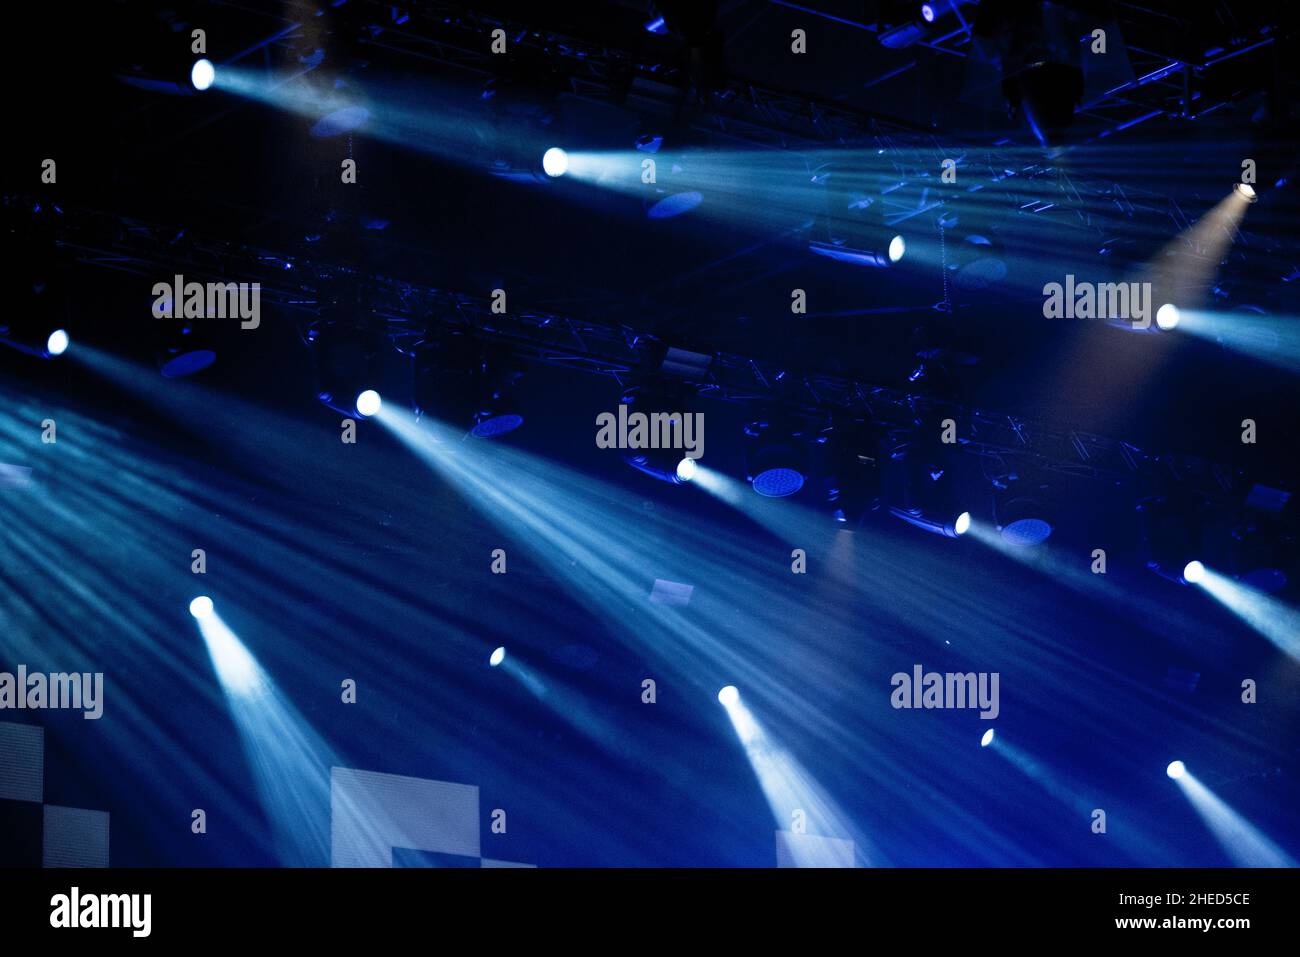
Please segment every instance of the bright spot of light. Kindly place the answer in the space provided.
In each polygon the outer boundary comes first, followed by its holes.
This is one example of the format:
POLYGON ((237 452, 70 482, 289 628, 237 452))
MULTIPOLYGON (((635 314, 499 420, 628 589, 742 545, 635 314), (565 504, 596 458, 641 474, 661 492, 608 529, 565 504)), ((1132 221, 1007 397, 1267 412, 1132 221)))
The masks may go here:
POLYGON ((209 617, 213 614, 214 608, 213 602, 211 598, 207 596, 198 596, 192 600, 189 606, 190 614, 196 619, 202 620, 209 617))
POLYGON ((935 11, 933 6, 928 3, 923 3, 921 7, 921 14, 924 21, 931 24, 935 18, 935 11))
POLYGON ((490 666, 495 667, 501 664, 504 660, 506 656, 506 650, 504 646, 498 646, 491 654, 489 660, 490 666))
POLYGON ((690 482, 696 475, 698 466, 695 460, 691 458, 684 458, 676 465, 676 475, 679 480, 683 482, 690 482))
POLYGON ((739 701, 739 692, 737 688, 731 684, 722 688, 718 694, 718 699, 721 704, 726 707, 730 707, 739 701))
POLYGON ((1248 202, 1253 203, 1257 201, 1258 197, 1256 192, 1251 185, 1243 183, 1234 184, 1234 189, 1236 193, 1248 202))
POLYGON ((963 535, 969 530, 971 522, 971 516, 969 512, 962 512, 957 518, 954 524, 954 530, 957 535, 963 535))
POLYGON ((1194 560, 1186 564, 1183 570, 1182 576, 1185 581, 1191 584, 1195 584, 1203 580, 1205 573, 1205 566, 1199 561, 1194 560))
POLYGON ((368 389, 360 393, 356 400, 356 411, 361 415, 368 418, 374 416, 379 412, 382 405, 381 397, 377 391, 368 389))
POLYGON ((994 729, 990 728, 983 735, 981 739, 981 747, 987 747, 993 742, 995 735, 994 729))
POLYGON ((906 249, 906 244, 904 238, 900 235, 895 235, 891 240, 888 247, 888 257, 891 263, 896 263, 905 255, 906 249))
POLYGON ((215 68, 210 60, 203 58, 194 63, 191 72, 191 81, 196 90, 205 91, 211 87, 215 79, 215 68))
POLYGON ((1165 303, 1157 309, 1156 317, 1156 321, 1159 328, 1166 330, 1172 329, 1177 326, 1181 318, 1180 310, 1173 304, 1169 303, 1165 303))
POLYGON ((70 343, 70 339, 68 334, 64 329, 59 329, 52 332, 47 339, 46 348, 46 353, 52 357, 61 355, 66 351, 70 343))
POLYGON ((548 176, 557 177, 564 175, 568 168, 568 156, 565 150, 557 147, 550 147, 544 154, 542 160, 543 170, 548 176))
POLYGON ((1180 759, 1170 763, 1167 767, 1166 772, 1168 777, 1175 780, 1181 778, 1185 774, 1186 770, 1184 763, 1180 759))

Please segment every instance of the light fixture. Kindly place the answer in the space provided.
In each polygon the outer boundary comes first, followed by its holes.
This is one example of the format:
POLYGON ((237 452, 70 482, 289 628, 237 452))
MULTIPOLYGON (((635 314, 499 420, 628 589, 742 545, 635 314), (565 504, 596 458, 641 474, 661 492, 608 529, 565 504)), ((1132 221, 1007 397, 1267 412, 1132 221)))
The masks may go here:
POLYGON ((216 73, 215 68, 211 61, 202 57, 193 64, 190 74, 190 82, 197 91, 205 91, 213 85, 216 73))

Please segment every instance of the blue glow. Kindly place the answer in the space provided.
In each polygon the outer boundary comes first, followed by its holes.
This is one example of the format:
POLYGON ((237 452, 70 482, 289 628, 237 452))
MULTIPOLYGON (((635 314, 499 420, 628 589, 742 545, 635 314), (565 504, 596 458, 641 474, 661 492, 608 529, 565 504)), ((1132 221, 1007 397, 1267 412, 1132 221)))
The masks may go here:
POLYGON ((569 163, 568 156, 565 150, 557 147, 550 147, 544 154, 542 160, 543 171, 550 177, 560 177, 567 172, 569 163))
POLYGON ((509 413, 490 417, 479 422, 470 430, 473 435, 482 438, 491 438, 508 433, 518 428, 524 421, 523 416, 517 414, 509 413))
POLYGON ((666 22, 664 17, 658 16, 644 24, 646 31, 659 35, 664 35, 668 33, 666 22))
POLYGON ((665 219, 674 217, 693 210, 701 204, 704 195, 697 191, 685 191, 668 196, 654 203, 647 211, 647 216, 652 219, 665 219))
POLYGON ((759 494, 768 497, 786 497, 794 494, 802 488, 805 480, 804 476, 796 470, 787 468, 776 468, 764 471, 755 476, 752 483, 753 490, 759 494))
POLYGON ((216 354, 213 350, 200 349, 183 352, 167 360, 162 366, 160 371, 163 376, 169 378, 179 378, 194 374, 207 368, 215 362, 216 354))
POLYGON ((204 91, 210 88, 215 80, 215 68, 210 60, 203 58, 193 64, 190 77, 192 85, 199 91, 204 91))
POLYGON ((49 356, 53 357, 61 355, 66 351, 70 343, 70 339, 66 331, 62 329, 58 329, 51 333, 47 339, 46 348, 46 352, 49 356))
POLYGON ((1029 518, 1014 521, 1004 526, 1001 532, 1002 538, 1009 544, 1019 546, 1030 546, 1039 544, 1047 540, 1053 531, 1050 523, 1040 519, 1029 518))

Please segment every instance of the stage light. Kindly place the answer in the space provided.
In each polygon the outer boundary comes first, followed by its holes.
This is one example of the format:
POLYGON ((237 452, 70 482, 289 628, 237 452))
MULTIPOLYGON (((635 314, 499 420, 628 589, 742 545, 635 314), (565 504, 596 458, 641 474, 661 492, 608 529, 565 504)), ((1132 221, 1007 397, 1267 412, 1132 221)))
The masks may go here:
POLYGON ((360 415, 367 418, 372 417, 378 413, 382 406, 382 401, 378 392, 372 389, 367 389, 358 394, 355 404, 356 411, 360 415))
POLYGON ((775 468, 764 470, 755 475, 751 483, 754 491, 766 497, 786 497, 797 493, 803 486, 805 479, 802 473, 797 470, 788 468, 775 468))
POLYGON ((488 664, 492 667, 497 667, 505 660, 506 654, 506 650, 504 646, 499 646, 491 653, 488 664))
POLYGON ((1050 537, 1054 528, 1054 512, 1047 503, 1051 498, 1051 489, 1043 479, 1018 476, 1005 482, 995 493, 993 508, 994 515, 1002 540, 1009 545, 1020 547, 1031 547, 1042 543, 1050 537))
POLYGON ((1203 580, 1205 573, 1205 567, 1201 561, 1193 560, 1185 565, 1182 575, 1184 580, 1190 584, 1195 584, 1203 580))
POLYGON ((198 596, 192 600, 189 606, 190 613, 195 619, 202 620, 210 617, 214 612, 214 607, 213 602, 209 596, 198 596))
POLYGON ((695 459, 687 458, 682 458, 676 468, 676 475, 679 480, 683 482, 689 482, 694 478, 698 467, 695 459))
POLYGON ((1178 324, 1181 318, 1181 313, 1177 306, 1171 303, 1165 303, 1158 308, 1156 315, 1156 321, 1159 328, 1165 330, 1169 330, 1175 328, 1178 324))
POLYGON ((983 735, 980 743, 982 747, 987 747, 992 743, 995 737, 995 733, 994 729, 990 728, 983 735))
POLYGON ((471 434, 480 438, 491 438, 511 432, 521 426, 524 420, 522 415, 515 413, 506 413, 504 414, 488 414, 483 418, 479 419, 471 429, 471 434))
POLYGON ((70 339, 68 333, 62 329, 57 329, 50 334, 47 339, 45 349, 46 354, 51 357, 56 357, 62 355, 67 349, 70 343, 70 339))
POLYGON ((896 263, 902 259, 906 251, 906 244, 904 238, 900 235, 895 235, 890 241, 888 248, 888 256, 891 263, 896 263))
POLYGON ((789 423, 772 423, 757 420, 745 426, 745 433, 754 441, 746 450, 746 475, 754 492, 768 498, 786 497, 799 492, 805 484, 808 469, 806 441, 796 425, 789 423))
POLYGON ((969 512, 963 511, 956 519, 953 524, 953 530, 957 536, 963 535, 969 530, 971 522, 971 516, 969 512))
POLYGON ((205 91, 211 87, 215 79, 215 69, 210 60, 204 58, 194 62, 190 75, 190 80, 196 90, 205 91))
POLYGON ((1177 780, 1185 775, 1186 769, 1184 764, 1181 760, 1177 760, 1170 763, 1167 767, 1166 772, 1169 778, 1177 780))
POLYGON ((657 35, 666 35, 668 32, 666 21, 663 16, 657 16, 643 24, 645 30, 657 35))
POLYGON ((550 147, 544 154, 542 159, 543 171, 552 178, 560 177, 568 171, 568 155, 563 149, 556 147, 550 147))
POLYGON ((731 684, 722 688, 718 694, 718 701, 725 707, 729 707, 735 704, 739 701, 739 692, 737 688, 731 684))
POLYGON ((1255 203, 1259 199, 1257 194, 1252 185, 1243 183, 1236 183, 1233 188, 1238 195, 1249 203, 1255 203))
POLYGON ((929 3, 923 3, 921 6, 921 15, 923 20, 927 23, 933 23, 936 15, 935 10, 933 5, 929 3))

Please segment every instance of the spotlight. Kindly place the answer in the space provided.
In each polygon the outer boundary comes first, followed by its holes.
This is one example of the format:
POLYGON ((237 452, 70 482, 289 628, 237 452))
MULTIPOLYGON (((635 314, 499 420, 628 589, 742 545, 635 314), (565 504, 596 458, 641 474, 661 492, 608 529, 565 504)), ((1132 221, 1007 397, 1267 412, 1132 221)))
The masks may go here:
POLYGON ((367 418, 374 416, 379 412, 382 406, 382 401, 378 392, 372 389, 367 389, 358 394, 355 404, 356 411, 360 415, 367 418))
POLYGON ((696 474, 698 466, 695 459, 689 458, 682 458, 676 468, 676 475, 679 480, 683 482, 688 482, 692 480, 696 474))
POLYGON ((1243 199, 1249 203, 1254 203, 1258 201, 1258 196, 1255 190, 1251 185, 1239 182, 1233 185, 1234 191, 1243 199))
POLYGON ((315 369, 318 399, 328 407, 347 417, 366 414, 355 405, 365 393, 371 392, 370 386, 375 380, 375 364, 384 337, 379 329, 355 324, 350 320, 354 309, 361 310, 360 304, 353 306, 351 296, 322 308, 322 319, 308 329, 306 336, 315 369))
POLYGON ((990 728, 983 735, 980 743, 982 747, 987 747, 992 743, 995 737, 995 733, 994 729, 990 728))
POLYGON ((1166 772, 1169 778, 1177 780, 1185 775, 1186 769, 1184 764, 1181 760, 1177 760, 1170 763, 1167 767, 1166 772))
POLYGON ((196 61, 191 69, 190 80, 195 89, 199 91, 205 91, 211 87, 215 79, 215 68, 210 60, 204 58, 196 61))
POLYGON ((1050 489, 1045 484, 1017 477, 1008 481, 994 496, 994 514, 1002 539, 1009 545, 1027 547, 1040 544, 1048 539, 1053 531, 1053 512, 1045 502, 1050 496, 1050 489))
POLYGON ((524 416, 515 399, 517 388, 524 375, 522 362, 500 347, 458 333, 422 342, 411 352, 415 409, 420 416, 429 415, 457 426, 466 427, 475 438, 493 439, 514 431, 524 423, 524 416))
POLYGON ((955 520, 952 526, 953 531, 956 536, 964 535, 969 529, 971 522, 971 516, 969 512, 963 511, 955 520))
POLYGON ((563 176, 568 171, 568 155, 563 149, 556 147, 550 147, 544 154, 542 159, 543 171, 552 178, 563 176))
POLYGON ((805 484, 807 465, 807 452, 802 434, 787 426, 779 426, 758 420, 746 426, 745 431, 754 441, 752 447, 747 450, 747 477, 756 493, 769 498, 786 497, 799 492, 805 484))
POLYGON ((927 23, 933 23, 936 15, 934 7, 931 3, 923 3, 921 6, 921 15, 923 20, 927 23))
POLYGON ((497 667, 505 660, 506 654, 506 650, 504 646, 499 646, 491 653, 488 664, 492 667, 497 667))
POLYGON ((739 701, 739 692, 737 688, 731 684, 722 688, 718 694, 718 699, 721 704, 726 707, 730 707, 739 701))
POLYGON ((1158 308, 1156 315, 1156 321, 1159 328, 1163 330, 1170 330, 1177 326, 1181 318, 1180 310, 1173 303, 1165 303, 1158 308))
POLYGON ((50 357, 56 357, 62 355, 67 349, 70 343, 70 339, 68 333, 62 329, 57 329, 48 336, 45 347, 45 354, 50 357))
POLYGON ((895 235, 889 242, 887 253, 890 263, 896 263, 902 259, 906 251, 906 244, 902 235, 895 235))
POLYGON ((190 614, 196 619, 202 620, 211 616, 214 612, 214 607, 213 602, 209 596, 198 596, 192 600, 189 606, 190 614))
POLYGON ((1195 584, 1203 580, 1206 571, 1203 563, 1197 560, 1193 560, 1185 565, 1182 574, 1184 581, 1190 584, 1195 584))

